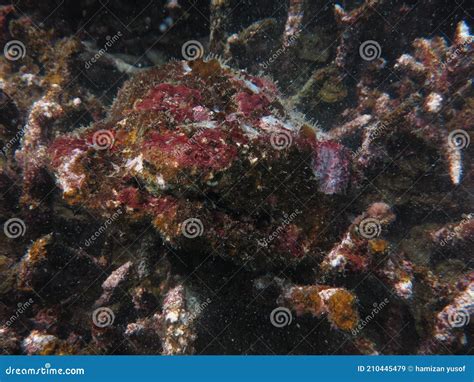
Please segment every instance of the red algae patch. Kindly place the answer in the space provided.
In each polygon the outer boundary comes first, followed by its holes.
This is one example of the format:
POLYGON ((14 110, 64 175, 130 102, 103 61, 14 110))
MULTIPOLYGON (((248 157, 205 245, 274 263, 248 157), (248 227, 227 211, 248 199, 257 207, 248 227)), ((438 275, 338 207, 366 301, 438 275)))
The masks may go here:
POLYGON ((263 257, 278 263, 300 260, 325 237, 315 235, 328 211, 329 195, 345 193, 350 175, 346 150, 338 143, 327 141, 324 134, 287 109, 271 81, 236 72, 214 60, 207 62, 199 60, 191 63, 176 62, 138 74, 123 86, 107 118, 74 135, 58 137, 49 147, 51 169, 66 199, 72 203, 81 203, 100 215, 107 215, 112 209, 123 207, 131 220, 150 219, 164 239, 173 245, 186 247, 189 240, 184 222, 190 219, 198 220, 202 229, 199 242, 203 250, 220 249, 220 254, 248 260, 248 253, 254 253, 251 258, 263 257), (291 222, 286 222, 285 216, 294 213, 290 189, 280 188, 280 178, 292 172, 292 190, 301 190, 301 197, 308 199, 320 194, 308 205, 313 211, 309 216, 299 212, 291 222), (272 221, 262 225, 258 217, 250 214, 259 208, 281 211, 272 221), (278 230, 284 231, 280 238, 267 245, 259 245, 278 230))

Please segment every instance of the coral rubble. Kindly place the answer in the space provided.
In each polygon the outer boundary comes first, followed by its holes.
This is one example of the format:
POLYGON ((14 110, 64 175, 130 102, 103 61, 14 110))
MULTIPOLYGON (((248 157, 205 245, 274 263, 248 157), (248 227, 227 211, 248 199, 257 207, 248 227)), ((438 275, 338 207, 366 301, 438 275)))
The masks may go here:
POLYGON ((259 1, 214 0, 210 2, 154 1, 144 8, 121 1, 105 4, 81 0, 73 5, 23 0, 0 7, 0 38, 5 53, 0 59, 0 221, 0 349, 6 354, 428 354, 472 354, 473 346, 474 291, 473 287, 474 181, 472 161, 474 42, 462 7, 429 0, 424 8, 401 1, 368 0, 338 4, 307 0, 259 1))

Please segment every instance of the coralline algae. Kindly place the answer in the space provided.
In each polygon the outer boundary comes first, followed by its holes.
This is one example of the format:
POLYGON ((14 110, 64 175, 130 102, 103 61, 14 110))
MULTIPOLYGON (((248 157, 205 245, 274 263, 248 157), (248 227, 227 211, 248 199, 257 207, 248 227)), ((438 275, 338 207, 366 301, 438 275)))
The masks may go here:
POLYGON ((284 224, 287 235, 282 235, 270 246, 256 246, 282 224, 283 216, 276 217, 265 224, 257 224, 257 218, 249 219, 244 215, 259 207, 290 213, 288 201, 294 191, 301 197, 314 199, 312 216, 322 218, 328 214, 323 201, 333 194, 343 194, 349 186, 350 176, 349 153, 341 144, 326 139, 324 134, 287 109, 274 84, 268 79, 234 71, 213 60, 206 62, 201 60, 192 62, 175 62, 140 74, 125 84, 106 119, 79 133, 58 137, 48 149, 57 183, 70 203, 81 203, 103 215, 122 207, 130 219, 149 218, 165 240, 178 246, 199 243, 204 248, 218 249, 224 240, 227 248, 221 254, 246 261, 252 257, 293 260, 304 255, 320 238, 317 233, 318 220, 299 215, 289 226, 284 224), (286 187, 278 187, 289 176, 293 185, 291 191, 286 187), (195 232, 201 240, 193 241, 195 232))
POLYGON ((118 0, 108 4, 114 15, 101 13, 88 22, 95 2, 79 1, 68 6, 77 11, 51 13, 55 2, 21 0, 0 9, 1 46, 14 40, 20 49, 14 60, 0 56, 0 138, 3 144, 0 160, 0 211, 4 233, 0 250, 0 348, 12 354, 191 354, 195 353, 362 354, 414 354, 467 353, 472 347, 473 297, 472 248, 474 233, 472 206, 473 41, 461 6, 436 0, 411 9, 404 1, 366 1, 332 7, 308 0, 291 0, 286 9, 273 0, 261 0, 246 13, 232 12, 238 1, 212 1, 209 9, 210 25, 200 25, 200 15, 186 13, 180 1, 157 2, 135 20, 136 5, 118 0), (457 15, 438 29, 452 40, 429 35, 447 14, 457 15), (71 37, 70 25, 83 24, 84 35, 71 37), (164 62, 179 50, 187 61, 164 62), (386 20, 400 20, 399 28, 386 29, 386 20), (227 60, 201 59, 205 53, 217 54, 227 60), (132 30, 118 31, 133 20, 132 30))

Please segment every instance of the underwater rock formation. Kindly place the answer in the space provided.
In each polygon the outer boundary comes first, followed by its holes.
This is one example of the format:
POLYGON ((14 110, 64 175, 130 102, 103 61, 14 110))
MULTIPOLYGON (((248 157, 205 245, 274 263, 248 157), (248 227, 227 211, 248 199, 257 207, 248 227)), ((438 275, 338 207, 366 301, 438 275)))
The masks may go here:
POLYGON ((328 195, 345 193, 350 183, 349 153, 342 145, 324 139, 324 135, 296 114, 287 110, 274 84, 266 79, 232 71, 215 60, 207 62, 199 60, 191 62, 178 62, 137 75, 123 87, 107 118, 82 132, 56 138, 49 147, 52 170, 66 200, 73 204, 81 203, 104 216, 119 208, 132 220, 150 219, 164 240, 180 250, 192 247, 199 251, 208 251, 253 265, 296 261, 310 251, 321 239, 318 234, 318 225, 327 215, 328 195), (298 197, 313 198, 310 215, 298 210, 290 210, 291 189, 301 190, 298 197), (266 223, 258 222, 262 216, 246 216, 261 207, 270 211, 284 211, 266 223), (286 186, 277 195, 272 192, 288 174, 292 174, 286 186), (272 239, 273 233, 282 231, 277 241, 272 239))
POLYGON ((461 7, 431 0, 420 8, 401 1, 349 1, 339 5, 320 1, 294 0, 282 2, 245 0, 237 11, 235 0, 153 2, 147 10, 124 2, 100 5, 92 2, 63 3, 51 14, 52 1, 36 2, 24 0, 0 8, 0 33, 5 55, 0 58, 0 219, 0 349, 7 354, 464 354, 473 352, 473 169, 472 165, 473 41, 461 7), (362 43, 371 41, 380 46, 373 57, 363 57, 362 43), (195 57, 184 56, 187 41, 201 48, 195 57), (14 40, 16 49, 5 47, 14 40))

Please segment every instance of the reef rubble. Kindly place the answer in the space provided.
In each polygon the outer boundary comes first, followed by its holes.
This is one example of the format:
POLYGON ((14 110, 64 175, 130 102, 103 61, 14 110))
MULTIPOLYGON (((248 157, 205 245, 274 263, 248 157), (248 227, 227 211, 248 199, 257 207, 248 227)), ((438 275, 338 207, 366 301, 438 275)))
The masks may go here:
MULTIPOLYGON (((452 26, 442 26, 443 33, 428 34, 433 22, 402 2, 367 1, 327 6, 318 1, 263 2, 236 16, 234 0, 215 0, 199 8, 210 17, 205 23, 181 1, 158 1, 146 13, 130 18, 131 6, 111 5, 118 16, 86 22, 85 15, 103 12, 86 3, 82 17, 61 7, 46 18, 52 2, 36 5, 27 0, 0 7, 0 39, 5 48, 0 61, 0 223, 0 350, 10 354, 473 354, 474 303, 473 252, 474 231, 473 110, 474 43, 467 21, 454 11, 452 26), (387 28, 379 15, 403 25, 419 17, 419 24, 392 45, 382 38, 387 28)), ((429 1, 435 19, 439 1, 429 1)))

